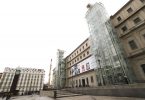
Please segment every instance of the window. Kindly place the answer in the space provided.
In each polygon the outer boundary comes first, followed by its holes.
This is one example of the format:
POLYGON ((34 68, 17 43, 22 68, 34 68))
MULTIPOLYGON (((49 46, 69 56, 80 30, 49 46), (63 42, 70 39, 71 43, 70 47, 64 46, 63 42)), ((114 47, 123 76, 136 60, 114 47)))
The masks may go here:
POLYGON ((76 87, 78 87, 78 80, 76 80, 76 87))
POLYGON ((87 51, 87 55, 89 55, 89 51, 87 51))
POLYGON ((140 0, 143 4, 145 1, 145 0, 140 0))
POLYGON ((91 83, 95 82, 94 81, 93 76, 91 76, 91 83))
POLYGON ((87 42, 86 44, 86 48, 88 46, 87 42))
POLYGON ((79 61, 79 58, 77 58, 77 61, 79 61))
POLYGON ((118 19, 116 20, 121 21, 122 20, 120 16, 116 18, 118 19))
POLYGON ((76 57, 76 52, 75 55, 76 57))
POLYGON ((133 11, 131 7, 128 9, 127 8, 127 12, 130 13, 133 11))
POLYGON ((129 41, 129 44, 132 50, 134 50, 138 48, 134 40, 130 40, 132 41, 129 41))
POLYGON ((74 64, 74 61, 72 61, 72 64, 74 64))
POLYGON ((84 50, 84 45, 83 48, 84 50))
POLYGON ((141 22, 141 19, 138 17, 133 20, 135 24, 139 24, 137 23, 141 22))
POLYGON ((70 59, 71 61, 71 56, 70 59))
POLYGON ((76 60, 75 61, 76 63, 76 60))
POLYGON ((141 66, 145 74, 145 64, 142 64, 141 66))
POLYGON ((72 57, 73 59, 73 54, 72 57))
POLYGON ((123 33, 124 32, 127 31, 127 27, 125 26, 123 27, 122 28, 123 33))
POLYGON ((80 51, 81 53, 81 49, 80 47, 80 51))
POLYGON ((80 59, 82 59, 82 56, 80 56, 80 59))
POLYGON ((77 53, 78 55, 78 50, 77 53))
POLYGON ((85 57, 85 54, 83 54, 83 57, 85 57))

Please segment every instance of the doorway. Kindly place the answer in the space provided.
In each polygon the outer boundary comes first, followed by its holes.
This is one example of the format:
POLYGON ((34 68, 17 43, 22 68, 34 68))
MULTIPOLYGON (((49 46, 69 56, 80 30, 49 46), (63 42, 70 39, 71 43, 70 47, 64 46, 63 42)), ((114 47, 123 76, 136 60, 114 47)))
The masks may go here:
POLYGON ((144 74, 145 72, 145 64, 142 64, 141 66, 143 70, 144 74))
POLYGON ((85 87, 85 79, 82 79, 82 86, 85 87))

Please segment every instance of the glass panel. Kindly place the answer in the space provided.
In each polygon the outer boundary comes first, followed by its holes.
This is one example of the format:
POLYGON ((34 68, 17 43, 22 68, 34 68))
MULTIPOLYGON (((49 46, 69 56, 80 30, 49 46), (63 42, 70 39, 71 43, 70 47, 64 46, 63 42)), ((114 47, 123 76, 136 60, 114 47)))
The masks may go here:
MULTIPOLYGON (((120 46, 119 41, 116 35, 113 34, 116 34, 111 25, 109 21, 108 22, 109 17, 103 5, 99 3, 96 3, 88 11, 86 17, 89 28, 90 33, 91 53, 95 58, 97 65, 95 71, 96 69, 96 75, 98 83, 98 85, 117 84, 125 84, 124 80, 126 76, 127 78, 127 80, 131 82, 131 78, 132 78, 128 69, 127 63, 124 58, 122 54, 123 52, 122 48, 120 46)), ((127 27, 125 27, 125 32, 127 29, 127 27)))

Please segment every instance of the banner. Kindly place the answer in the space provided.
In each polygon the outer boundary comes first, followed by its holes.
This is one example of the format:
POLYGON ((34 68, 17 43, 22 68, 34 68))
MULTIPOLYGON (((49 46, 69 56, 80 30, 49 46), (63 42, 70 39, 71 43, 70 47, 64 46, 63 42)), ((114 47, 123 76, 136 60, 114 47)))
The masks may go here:
POLYGON ((72 74, 73 76, 87 71, 94 69, 98 66, 97 65, 95 61, 95 57, 93 56, 92 56, 88 58, 79 63, 74 65, 71 69, 72 74))

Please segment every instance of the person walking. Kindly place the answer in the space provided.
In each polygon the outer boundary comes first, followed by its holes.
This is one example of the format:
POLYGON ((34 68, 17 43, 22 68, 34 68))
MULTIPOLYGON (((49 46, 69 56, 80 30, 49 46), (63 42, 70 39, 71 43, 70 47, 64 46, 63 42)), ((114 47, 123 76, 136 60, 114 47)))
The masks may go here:
POLYGON ((5 98, 5 94, 3 94, 2 99, 3 100, 5 98))
POLYGON ((6 100, 10 100, 11 97, 10 93, 6 96, 6 100))

